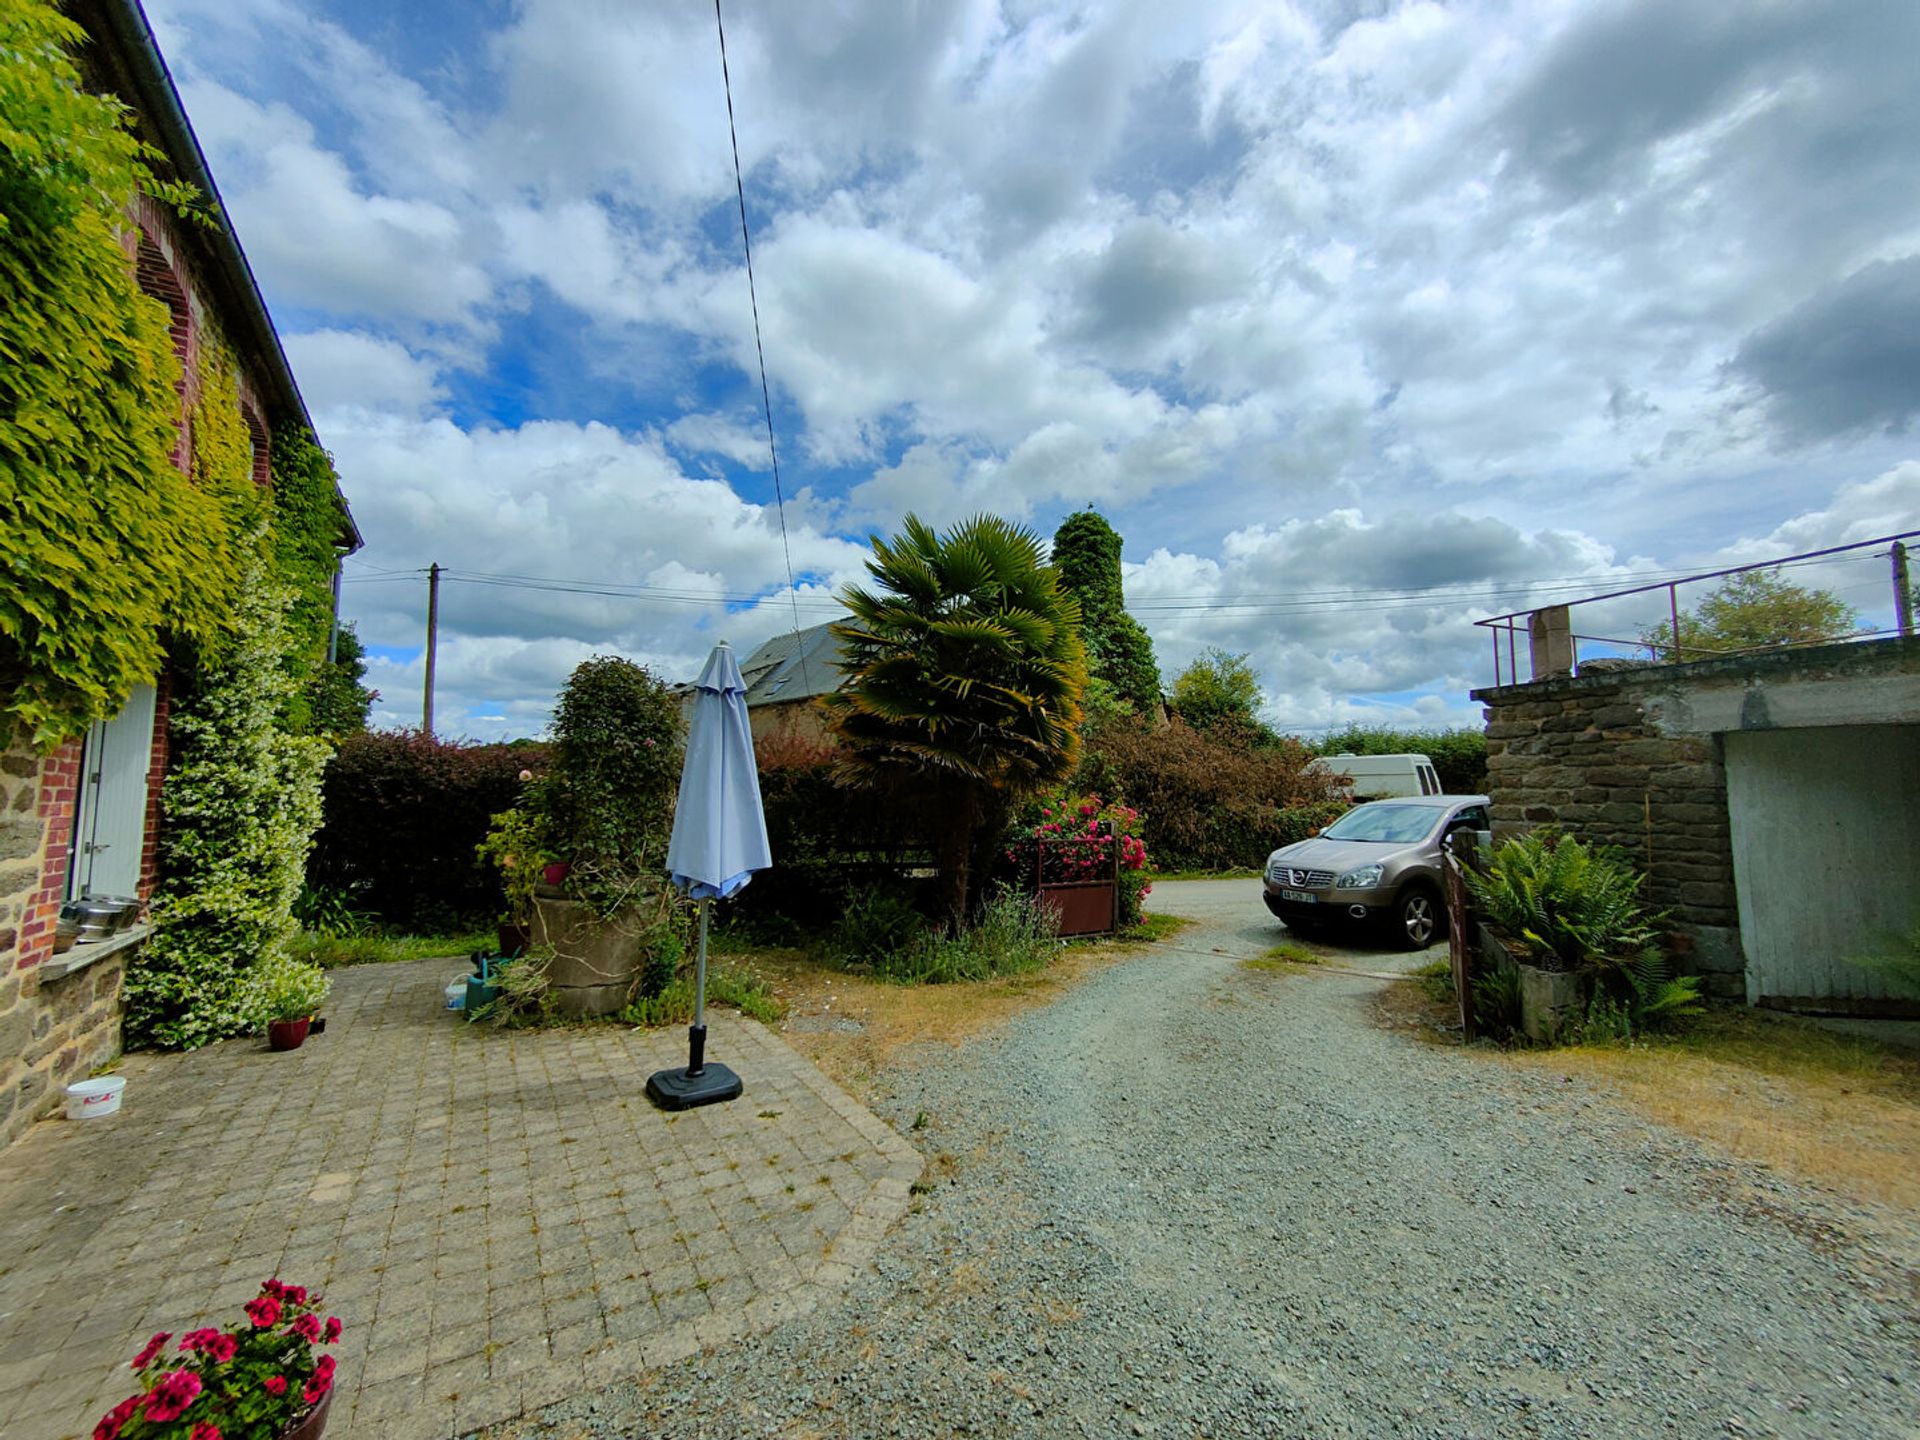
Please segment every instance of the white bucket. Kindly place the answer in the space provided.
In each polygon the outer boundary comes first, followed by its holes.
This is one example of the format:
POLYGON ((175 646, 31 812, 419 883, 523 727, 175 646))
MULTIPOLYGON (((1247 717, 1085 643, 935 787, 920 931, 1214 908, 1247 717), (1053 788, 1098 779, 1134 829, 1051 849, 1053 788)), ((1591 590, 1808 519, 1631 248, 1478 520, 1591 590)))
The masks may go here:
POLYGON ((467 976, 463 974, 448 983, 444 990, 446 1008, 450 1010, 464 1010, 466 998, 466 986, 467 976))
POLYGON ((66 1087, 66 1114, 69 1119, 97 1118, 118 1113, 127 1081, 124 1077, 108 1076, 75 1082, 66 1087))

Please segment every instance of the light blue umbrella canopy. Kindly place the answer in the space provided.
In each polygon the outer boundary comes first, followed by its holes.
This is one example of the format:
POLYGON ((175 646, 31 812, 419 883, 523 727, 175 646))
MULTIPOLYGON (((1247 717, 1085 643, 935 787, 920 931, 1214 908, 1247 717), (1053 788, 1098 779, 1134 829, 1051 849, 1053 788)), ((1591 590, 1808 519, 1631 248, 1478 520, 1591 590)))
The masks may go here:
POLYGON ((713 650, 698 680, 672 833, 666 861, 671 881, 694 899, 727 898, 744 887, 754 872, 772 867, 745 699, 746 688, 730 646, 723 639, 713 650))

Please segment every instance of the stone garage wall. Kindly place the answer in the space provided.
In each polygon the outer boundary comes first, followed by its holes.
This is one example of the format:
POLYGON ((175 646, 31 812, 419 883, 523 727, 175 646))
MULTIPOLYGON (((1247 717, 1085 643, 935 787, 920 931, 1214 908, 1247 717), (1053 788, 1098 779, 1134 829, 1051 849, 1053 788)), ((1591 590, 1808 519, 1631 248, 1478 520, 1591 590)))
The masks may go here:
POLYGON ((1618 846, 1647 874, 1644 896, 1653 907, 1670 911, 1676 957, 1683 969, 1706 976, 1710 994, 1744 997, 1746 960, 1741 946, 1722 737, 1732 731, 1920 721, 1920 639, 1894 639, 1788 650, 1680 665, 1588 663, 1580 673, 1473 692, 1486 707, 1490 796, 1496 837, 1550 824, 1588 841, 1618 846))

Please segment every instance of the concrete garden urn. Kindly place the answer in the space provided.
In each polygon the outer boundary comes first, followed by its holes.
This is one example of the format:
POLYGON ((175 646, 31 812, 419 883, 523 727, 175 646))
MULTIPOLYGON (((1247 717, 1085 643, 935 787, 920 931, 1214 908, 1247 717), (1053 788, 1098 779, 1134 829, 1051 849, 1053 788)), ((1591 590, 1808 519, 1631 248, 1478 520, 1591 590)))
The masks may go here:
POLYGON ((553 956, 547 970, 550 993, 560 1015, 593 1016, 614 1014, 624 1007, 641 969, 643 924, 637 912, 629 910, 608 918, 599 917, 590 906, 579 901, 535 895, 532 939, 535 946, 551 946, 553 956))

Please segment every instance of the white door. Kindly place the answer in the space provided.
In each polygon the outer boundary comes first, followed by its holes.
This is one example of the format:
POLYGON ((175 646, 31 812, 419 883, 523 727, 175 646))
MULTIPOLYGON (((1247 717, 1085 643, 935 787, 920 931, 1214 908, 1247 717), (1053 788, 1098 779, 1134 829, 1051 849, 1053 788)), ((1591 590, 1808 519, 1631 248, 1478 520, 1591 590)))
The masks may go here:
POLYGON ((91 727, 84 744, 74 854, 69 883, 69 897, 136 895, 139 881, 147 807, 147 782, 153 747, 156 693, 152 686, 138 686, 119 715, 91 727))

